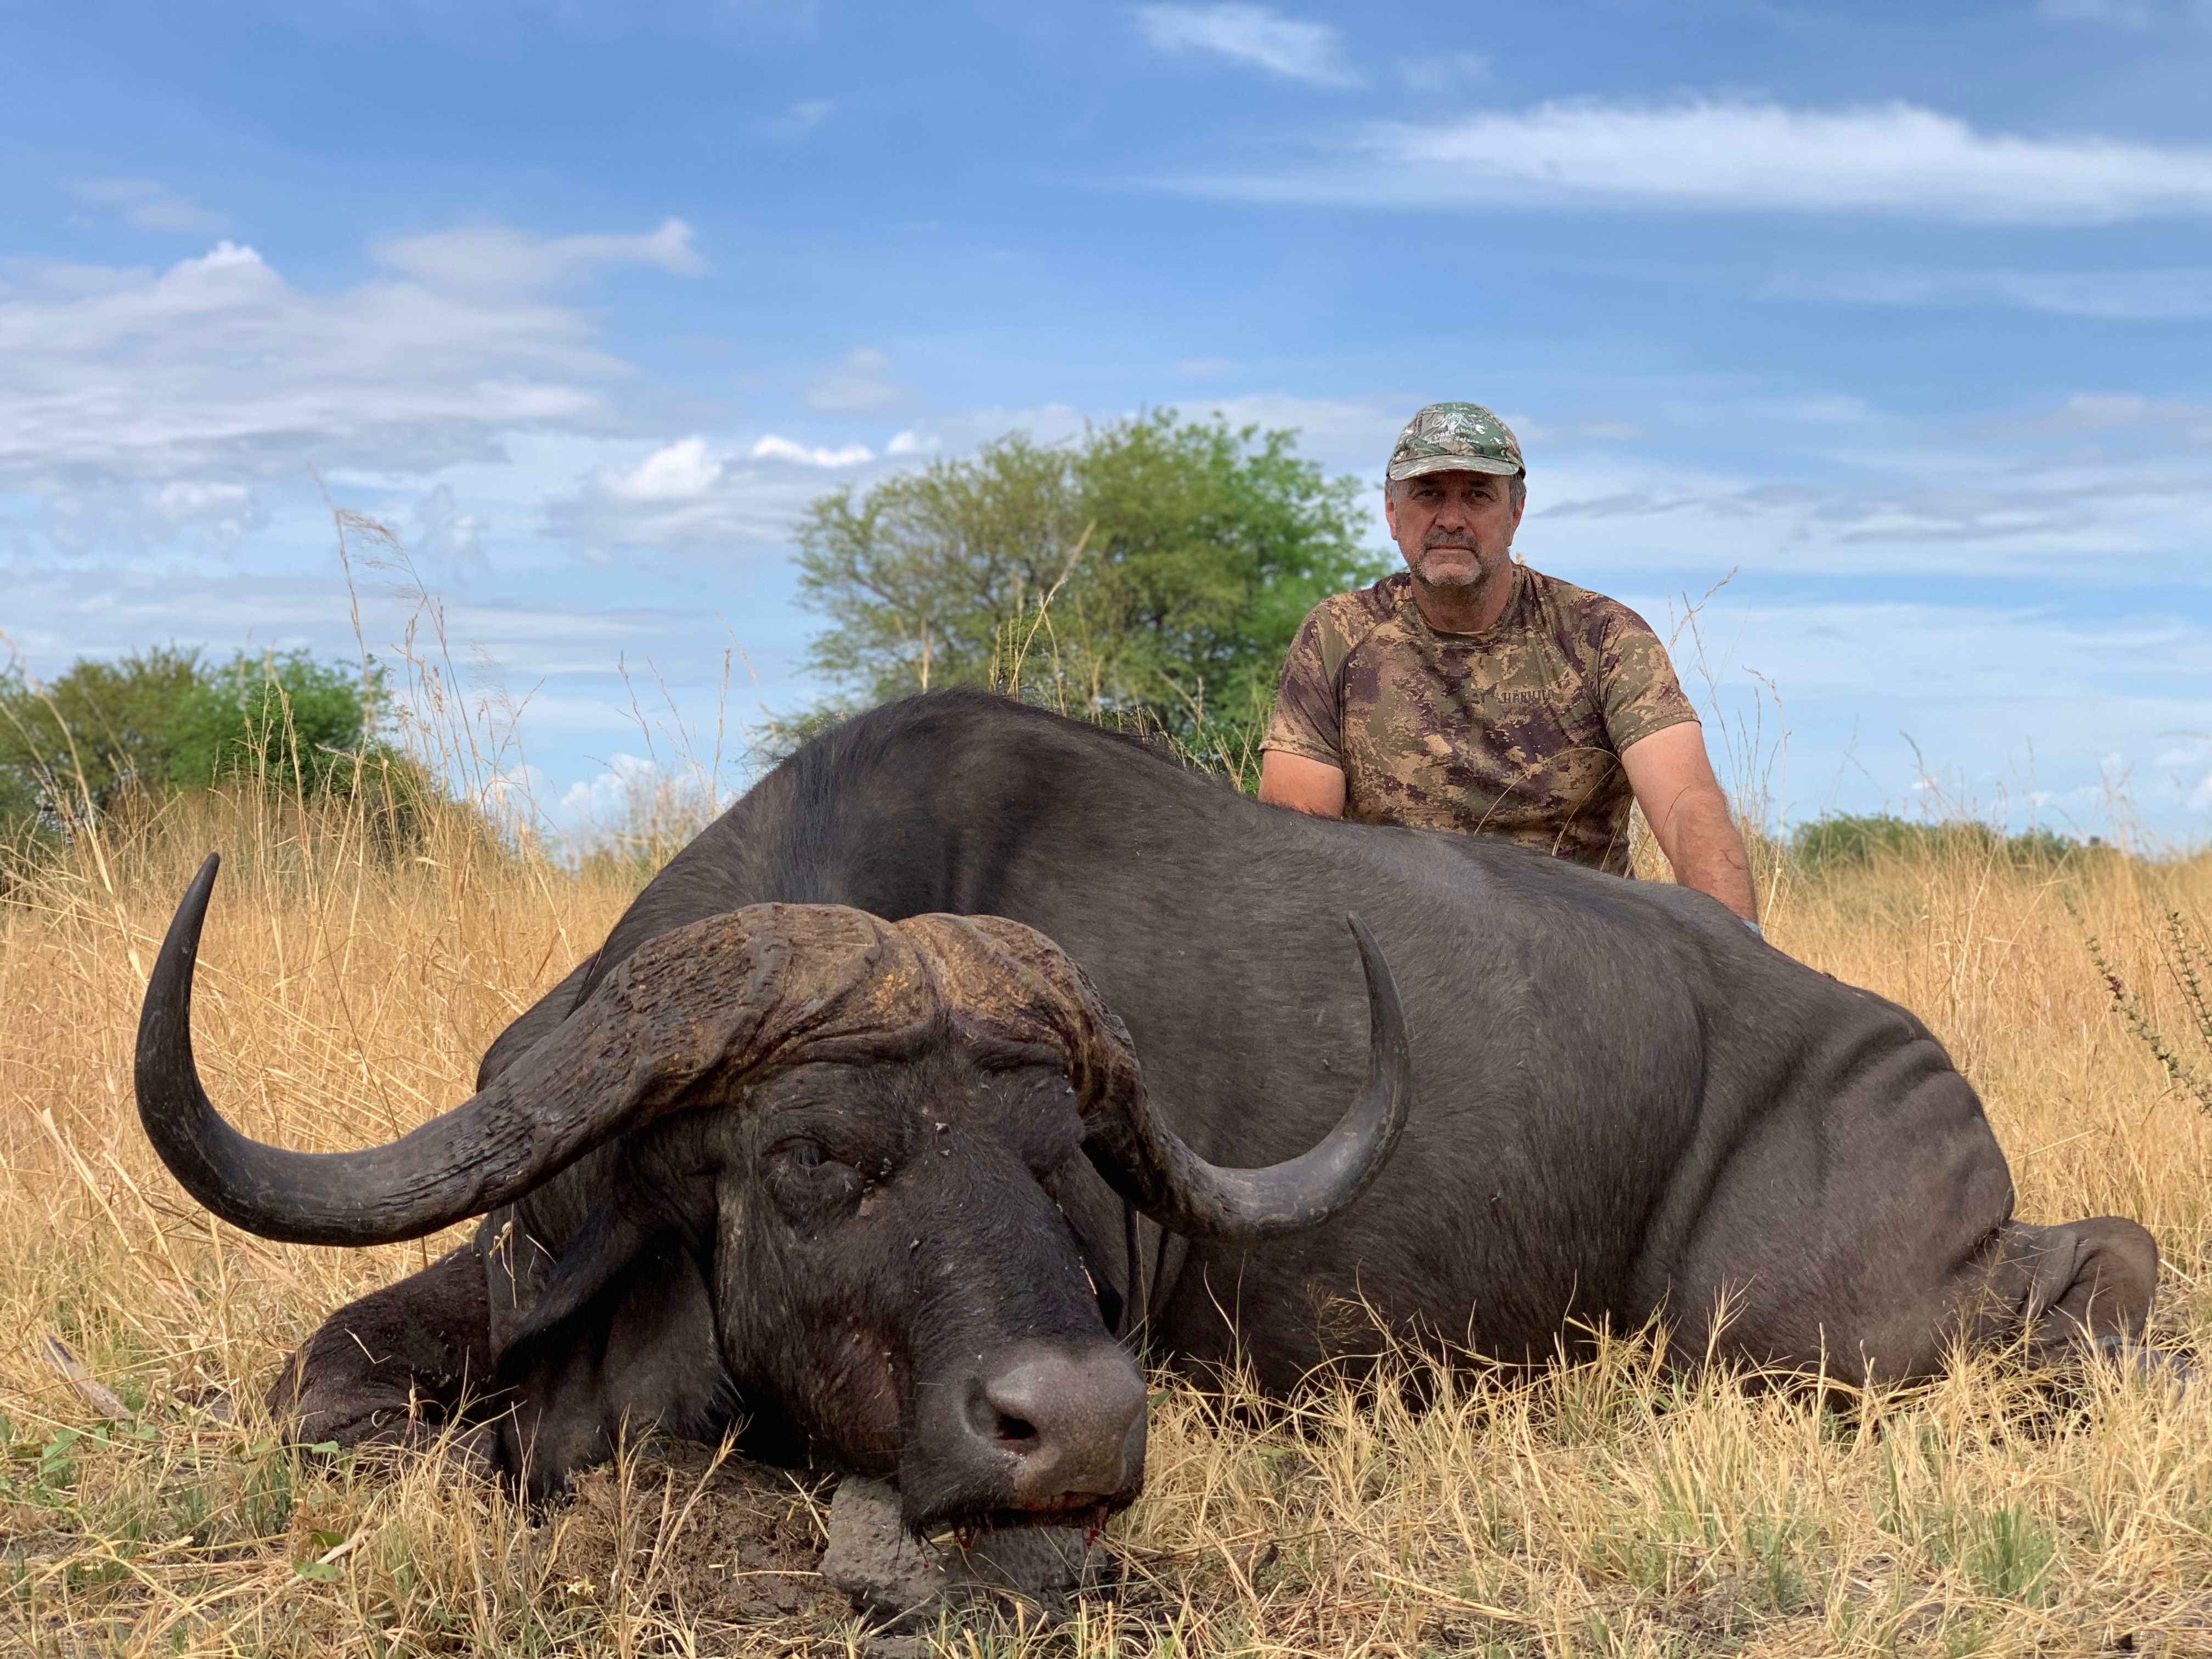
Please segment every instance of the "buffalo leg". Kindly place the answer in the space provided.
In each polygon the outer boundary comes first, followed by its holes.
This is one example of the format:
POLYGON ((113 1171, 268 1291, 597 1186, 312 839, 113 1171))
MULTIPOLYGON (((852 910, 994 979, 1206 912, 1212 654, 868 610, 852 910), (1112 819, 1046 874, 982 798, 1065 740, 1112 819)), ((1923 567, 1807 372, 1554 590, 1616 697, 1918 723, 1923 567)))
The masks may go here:
POLYGON ((1708 1341, 1724 1357, 1785 1370, 1814 1370, 1850 1385, 1901 1382, 1938 1375, 1953 1345, 1962 1338, 1977 1346, 2023 1343, 2031 1363, 2052 1364, 2141 1340, 2150 1312, 2157 1280, 2157 1253, 2150 1234, 2131 1220, 2101 1218, 2050 1227, 2002 1221, 1953 1258, 1952 1267, 1925 1276, 1908 1269, 1887 1271, 1872 1241, 1861 1247, 1872 1272, 1793 1275, 1773 1267, 1756 1279, 1740 1279, 1708 1296, 1685 1299, 1683 1309, 1711 1308, 1719 1321, 1676 1328, 1676 1358, 1693 1362, 1708 1341))
POLYGON ((1694 1359, 1710 1340, 1723 1357, 1788 1370, 1815 1370, 1850 1385, 1923 1378, 1942 1372, 1948 1351, 1962 1338, 1983 1345, 2024 1340, 2033 1358, 2044 1362, 2142 1335, 2156 1286, 2157 1255, 2152 1237, 2137 1224, 2109 1217, 2042 1227, 2013 1220, 2015 1194, 2008 1168, 1972 1087, 1922 1031, 1910 1042, 1857 1054, 1850 1085, 1817 1110, 1770 1110, 1733 1152, 1699 1202, 1697 1228, 1668 1286, 1680 1357, 1694 1359))
POLYGON ((2158 1255, 2152 1236, 2136 1222, 2116 1218, 2097 1218, 2053 1227, 2008 1222, 1993 1237, 1987 1249, 1985 1301, 1974 1322, 1978 1339, 2003 1340, 2024 1334, 2029 1352, 2038 1360, 2056 1360, 2078 1349, 2140 1341, 2151 1310, 2157 1280, 2158 1255))
POLYGON ((294 1421, 299 1439, 310 1444, 333 1441, 342 1446, 407 1439, 425 1420, 440 1421, 459 1407, 468 1389, 485 1387, 492 1371, 483 1258, 474 1243, 448 1254, 428 1267, 336 1310, 287 1363, 268 1398, 272 1415, 294 1421))

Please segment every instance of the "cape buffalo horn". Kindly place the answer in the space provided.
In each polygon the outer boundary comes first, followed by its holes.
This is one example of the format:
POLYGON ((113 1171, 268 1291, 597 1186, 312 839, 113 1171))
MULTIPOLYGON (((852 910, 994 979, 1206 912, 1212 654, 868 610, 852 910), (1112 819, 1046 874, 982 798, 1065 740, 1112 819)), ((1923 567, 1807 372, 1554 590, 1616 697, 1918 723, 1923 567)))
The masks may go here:
POLYGON ((220 858, 211 854, 200 869, 172 922, 149 983, 136 1048, 136 1090, 142 1123, 158 1155, 183 1186, 209 1210, 245 1230, 283 1242, 358 1246, 416 1237, 518 1197, 612 1136, 668 1109, 685 1079, 631 1054, 618 1036, 584 1020, 565 1027, 464 1103, 388 1145, 343 1153, 303 1153, 258 1143, 234 1131, 211 1106, 197 1075, 189 1029, 194 957, 220 858))
POLYGON ((1356 915, 1346 916, 1362 959, 1369 1000, 1370 1051, 1367 1075, 1359 1097, 1328 1135, 1304 1153, 1283 1163, 1248 1170, 1207 1164, 1157 1120, 1139 1084, 1121 1100, 1104 1102, 1086 1141, 1086 1152, 1108 1182, 1164 1229, 1201 1242, 1242 1246, 1303 1232, 1326 1223, 1354 1200, 1381 1170, 1406 1124, 1412 1097, 1412 1060, 1401 1000, 1389 967, 1370 930, 1356 915))

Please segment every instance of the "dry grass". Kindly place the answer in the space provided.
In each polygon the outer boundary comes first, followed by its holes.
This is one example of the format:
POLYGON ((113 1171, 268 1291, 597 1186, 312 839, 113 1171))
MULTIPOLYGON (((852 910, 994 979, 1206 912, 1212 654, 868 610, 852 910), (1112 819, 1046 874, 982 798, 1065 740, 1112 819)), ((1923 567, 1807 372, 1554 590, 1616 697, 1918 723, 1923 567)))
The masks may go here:
MULTIPOLYGON (((204 949, 197 1027, 210 1091, 249 1132, 305 1147, 380 1140, 462 1097, 486 1041, 603 934, 632 890, 623 870, 514 860, 458 818, 434 817, 422 853, 394 864, 343 818, 236 802, 173 810, 17 884, 0 921, 0 1652, 657 1654, 848 1649, 857 1632, 809 1572, 823 1491, 679 1449, 629 1458, 536 1528, 493 1489, 430 1458, 316 1460, 279 1448, 253 1402, 280 1357, 335 1304, 426 1261, 441 1242, 353 1253, 268 1245, 210 1222, 161 1173, 136 1125, 128 1068, 143 969, 192 865, 210 844, 232 852, 204 949), (49 1337, 82 1359, 88 1382, 72 1384, 50 1359, 49 1337)), ((1436 1382, 1429 1410, 1328 1394, 1271 1421, 1172 1387, 1157 1399, 1149 1495, 1112 1533, 1127 1579, 1054 1633, 992 1620, 940 1633, 950 1651, 1631 1655, 2212 1651, 2212 1387, 2186 1395, 2110 1376, 2064 1400, 1987 1361, 1844 1419, 1803 1397, 1660 1373, 1644 1344, 1624 1338, 1589 1363, 1530 1381, 1479 1375, 1436 1382)), ((1885 866, 1778 891, 1771 934, 1788 951, 1918 1009, 1983 1089, 2032 1219, 2124 1212, 2152 1226, 2167 1258, 2167 1339, 2194 1346, 2212 1322, 2202 1276, 2211 1127, 2113 1013, 2068 897, 2177 1046, 2197 1041, 2160 951, 2165 912, 2212 915, 2212 866, 2106 862, 2064 874, 1956 860, 1885 866)))

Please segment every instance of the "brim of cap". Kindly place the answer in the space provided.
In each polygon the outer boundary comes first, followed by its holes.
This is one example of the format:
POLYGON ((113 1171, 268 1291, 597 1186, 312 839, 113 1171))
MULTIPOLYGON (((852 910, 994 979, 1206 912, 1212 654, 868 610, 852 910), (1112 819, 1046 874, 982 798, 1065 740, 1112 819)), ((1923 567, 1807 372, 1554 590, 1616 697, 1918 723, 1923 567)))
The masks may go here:
POLYGON ((1523 472, 1523 467, 1502 460, 1473 457, 1438 456, 1415 459, 1392 465, 1388 468, 1387 479, 1394 482, 1416 476, 1441 471, 1469 471, 1495 476, 1514 476, 1523 472))

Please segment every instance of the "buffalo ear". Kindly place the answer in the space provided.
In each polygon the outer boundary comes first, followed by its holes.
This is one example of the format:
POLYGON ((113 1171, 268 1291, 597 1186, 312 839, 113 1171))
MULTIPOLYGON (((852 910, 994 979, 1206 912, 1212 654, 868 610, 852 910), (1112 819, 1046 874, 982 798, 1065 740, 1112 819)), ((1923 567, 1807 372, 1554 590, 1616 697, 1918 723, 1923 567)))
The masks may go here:
POLYGON ((707 1272, 676 1229, 641 1224, 635 1206, 621 1201, 618 1190, 594 1207, 497 1362, 496 1382, 509 1409, 501 1423, 501 1457, 533 1502, 562 1492, 571 1473, 611 1456, 618 1437, 662 1431, 699 1440, 718 1438, 735 1417, 736 1395, 722 1360, 707 1272))

